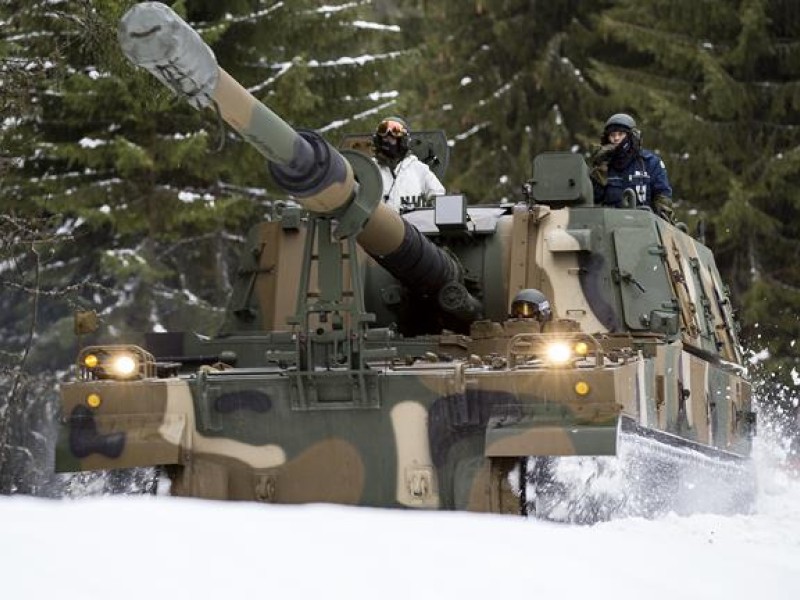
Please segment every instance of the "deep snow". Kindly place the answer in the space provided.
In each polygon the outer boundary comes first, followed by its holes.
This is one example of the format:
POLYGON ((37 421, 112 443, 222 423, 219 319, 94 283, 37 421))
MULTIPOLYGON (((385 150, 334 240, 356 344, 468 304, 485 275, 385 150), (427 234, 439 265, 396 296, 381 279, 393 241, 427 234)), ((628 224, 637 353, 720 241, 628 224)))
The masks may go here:
POLYGON ((561 525, 518 518, 482 515, 362 509, 319 505, 296 507, 217 502, 147 496, 47 500, 18 496, 0 499, 0 599, 57 598, 61 600, 171 598, 279 598, 484 599, 511 596, 517 598, 661 599, 794 600, 800 597, 800 483, 761 456, 759 503, 755 514, 731 516, 700 514, 684 517, 673 515, 650 521, 639 518, 620 519, 592 526, 561 525))

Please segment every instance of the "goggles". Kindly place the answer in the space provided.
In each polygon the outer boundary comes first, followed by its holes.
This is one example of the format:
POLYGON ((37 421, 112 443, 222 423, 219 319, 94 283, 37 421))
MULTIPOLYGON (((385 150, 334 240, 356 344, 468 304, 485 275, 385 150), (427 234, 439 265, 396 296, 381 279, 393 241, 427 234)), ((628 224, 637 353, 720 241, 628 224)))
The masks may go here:
POLYGON ((385 136, 389 135, 396 138, 400 138, 408 134, 405 125, 397 121, 391 120, 384 120, 377 126, 376 134, 380 136, 385 136))
POLYGON ((524 300, 520 300, 512 303, 511 312, 513 317, 520 318, 540 318, 549 319, 550 311, 549 302, 545 301, 540 303, 536 303, 524 300))

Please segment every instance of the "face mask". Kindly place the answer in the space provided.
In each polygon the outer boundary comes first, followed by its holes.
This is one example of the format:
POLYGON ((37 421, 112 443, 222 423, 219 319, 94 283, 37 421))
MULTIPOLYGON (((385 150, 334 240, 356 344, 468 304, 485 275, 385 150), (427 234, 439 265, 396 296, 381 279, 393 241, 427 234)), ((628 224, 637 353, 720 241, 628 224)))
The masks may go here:
POLYGON ((626 134, 622 141, 617 145, 615 152, 615 156, 626 156, 630 154, 633 150, 633 142, 630 134, 626 134))
POLYGON ((375 147, 378 154, 390 159, 397 159, 402 157, 404 153, 400 140, 393 140, 386 136, 375 135, 375 147))

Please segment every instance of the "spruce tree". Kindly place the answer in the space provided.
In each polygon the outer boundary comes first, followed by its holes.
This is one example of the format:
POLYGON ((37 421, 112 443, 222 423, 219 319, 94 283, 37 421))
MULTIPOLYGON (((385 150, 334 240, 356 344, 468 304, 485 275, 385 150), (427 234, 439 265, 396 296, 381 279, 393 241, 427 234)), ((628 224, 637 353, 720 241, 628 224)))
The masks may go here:
MULTIPOLYGON (((37 215, 58 215, 71 240, 58 249, 58 264, 48 272, 55 282, 86 285, 74 302, 101 312, 107 338, 142 332, 158 327, 212 333, 225 302, 242 237, 250 225, 268 216, 277 193, 271 188, 262 157, 222 125, 213 110, 196 111, 159 84, 151 75, 130 65, 122 56, 115 37, 118 19, 134 2, 127 0, 82 1, 56 6, 43 0, 35 3, 4 4, 1 9, 9 24, 7 39, 18 39, 14 48, 20 64, 41 64, 30 82, 30 111, 20 109, 20 118, 2 132, 7 168, 4 180, 5 206, 37 215), (45 36, 24 36, 23 31, 52 31, 45 36)), ((374 93, 394 53, 366 53, 380 48, 385 31, 369 26, 370 7, 354 3, 330 4, 309 0, 288 3, 239 1, 222 3, 198 0, 172 4, 211 46, 223 67, 292 125, 323 129, 336 142, 342 131, 366 127, 356 117, 377 109, 384 100, 374 93)), ((71 306, 62 302, 49 307, 42 342, 73 345, 68 332, 71 306)), ((65 355, 42 345, 41 366, 64 365, 65 355)))

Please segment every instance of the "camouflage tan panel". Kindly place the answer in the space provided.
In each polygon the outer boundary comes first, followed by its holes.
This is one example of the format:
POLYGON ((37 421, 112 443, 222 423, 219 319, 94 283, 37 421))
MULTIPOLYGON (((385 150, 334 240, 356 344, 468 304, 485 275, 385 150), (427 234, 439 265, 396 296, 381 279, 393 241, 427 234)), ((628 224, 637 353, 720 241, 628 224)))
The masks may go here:
MULTIPOLYGON (((217 335, 261 331, 288 331, 291 327, 288 322, 296 313, 299 281, 303 273, 303 258, 307 232, 306 217, 301 218, 299 211, 297 215, 284 216, 281 220, 261 223, 250 229, 240 258, 233 289, 226 311, 226 317, 217 335)), ((343 293, 352 298, 353 290, 351 274, 352 262, 344 242, 340 242, 341 265, 343 293)), ((316 249, 312 255, 308 275, 309 285, 308 294, 312 297, 319 297, 319 264, 316 249)), ((360 269, 363 273, 365 262, 370 259, 364 250, 357 246, 357 252, 360 269)))
POLYGON ((700 443, 743 455, 749 454, 750 442, 748 416, 752 412, 750 383, 733 369, 701 358, 685 350, 681 341, 676 341, 670 344, 658 344, 655 358, 654 385, 654 398, 646 404, 647 412, 640 424, 656 429, 669 432, 700 443))
MULTIPOLYGON (((630 213, 631 224, 639 225, 634 229, 650 234, 650 241, 656 245, 655 230, 647 215, 629 211, 615 211, 597 208, 566 208, 551 210, 546 207, 539 207, 528 215, 523 211, 515 211, 512 241, 512 267, 508 303, 509 307, 515 292, 525 288, 540 289, 551 301, 556 317, 577 321, 582 331, 589 333, 621 332, 629 329, 620 299, 620 285, 613 275, 621 269, 615 265, 618 259, 614 236, 623 212, 630 213)), ((665 277, 661 286, 650 287, 651 298, 646 299, 650 305, 660 307, 664 300, 663 288, 667 285, 665 277)), ((659 276, 659 261, 652 261, 655 276, 659 276)), ((646 330, 642 323, 634 321, 635 329, 646 330)))
POLYGON ((184 452, 189 446, 194 427, 192 402, 186 382, 172 379, 122 382, 112 380, 64 383, 61 387, 62 426, 59 430, 56 453, 56 471, 72 471, 178 464, 183 462, 184 452))
POLYGON ((295 288, 303 254, 304 235, 301 227, 285 228, 280 221, 262 223, 252 228, 248 234, 237 271, 233 291, 228 303, 225 320, 220 329, 220 334, 228 334, 239 331, 265 331, 287 329, 286 319, 295 312, 296 294, 289 291, 295 288))
POLYGON ((681 319, 682 340, 687 344, 719 356, 732 363, 741 364, 742 357, 731 305, 727 290, 723 285, 712 252, 707 247, 677 228, 663 221, 658 220, 659 231, 664 247, 671 282, 677 296, 681 319))

